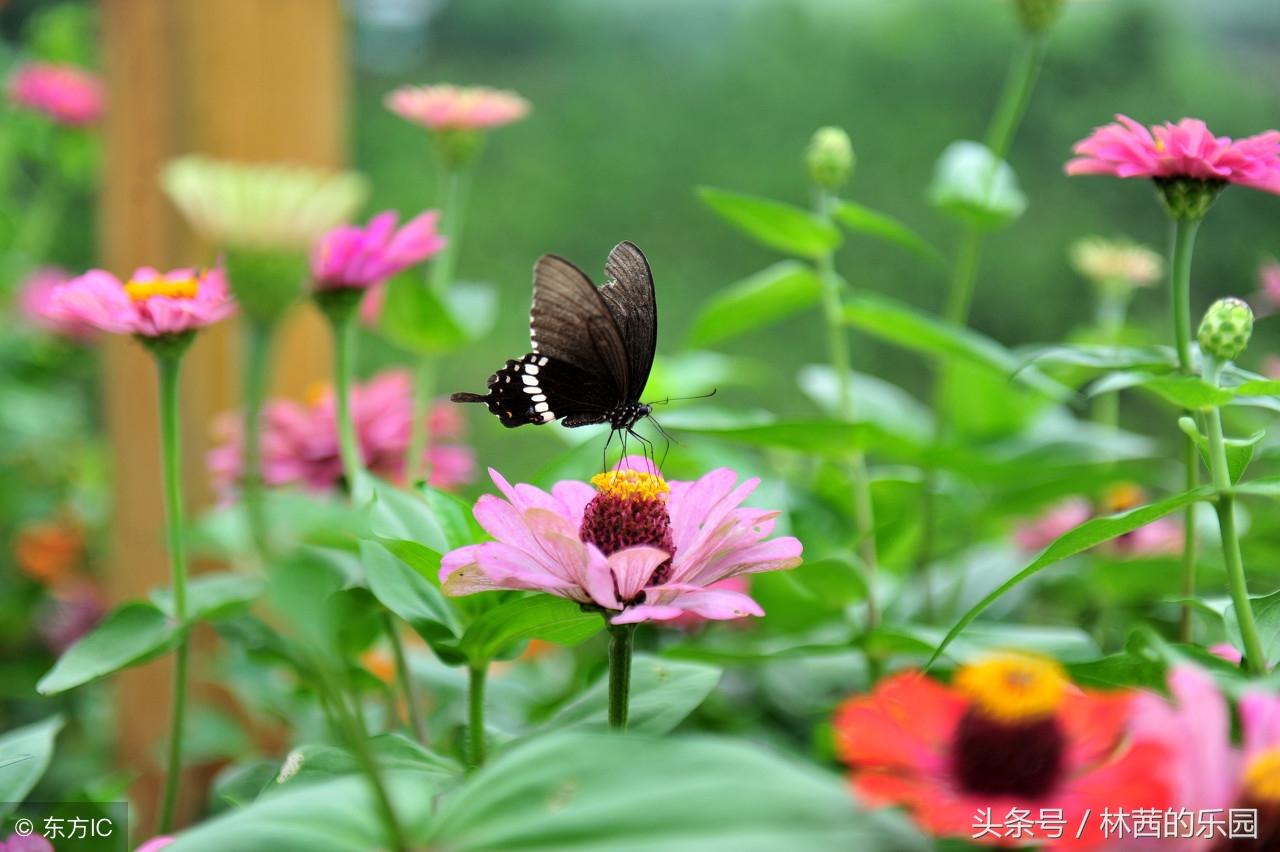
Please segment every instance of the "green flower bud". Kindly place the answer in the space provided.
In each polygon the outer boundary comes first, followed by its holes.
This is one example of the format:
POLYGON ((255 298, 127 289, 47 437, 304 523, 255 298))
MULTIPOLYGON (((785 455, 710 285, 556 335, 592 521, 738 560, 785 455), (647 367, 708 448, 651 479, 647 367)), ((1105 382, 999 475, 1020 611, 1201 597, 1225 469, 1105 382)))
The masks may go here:
POLYGON ((837 190, 847 182, 853 170, 856 159, 849 135, 839 127, 829 126, 818 129, 811 139, 805 156, 810 177, 814 184, 825 189, 837 190))
POLYGON ((1020 23, 1026 32, 1034 34, 1046 31, 1055 23, 1060 13, 1063 0, 1013 0, 1020 23))
POLYGON ((1237 298, 1225 298, 1215 302, 1206 313, 1199 327, 1198 340, 1203 353, 1223 361, 1233 360, 1247 348, 1253 326, 1253 314, 1248 304, 1237 298))

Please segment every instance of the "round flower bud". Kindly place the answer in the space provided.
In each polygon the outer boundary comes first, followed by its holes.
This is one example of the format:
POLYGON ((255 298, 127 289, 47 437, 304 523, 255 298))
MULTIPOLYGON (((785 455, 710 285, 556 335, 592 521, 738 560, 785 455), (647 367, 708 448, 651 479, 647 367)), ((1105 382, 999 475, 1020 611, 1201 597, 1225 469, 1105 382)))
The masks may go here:
POLYGON ((1199 327, 1198 340, 1203 352, 1223 361, 1232 360, 1246 349, 1253 327, 1253 314, 1247 303, 1237 298, 1224 298, 1213 303, 1206 313, 1199 327))
POLYGON ((1025 31, 1033 34, 1042 32, 1050 28, 1057 20, 1063 0, 1013 0, 1019 20, 1025 31))
POLYGON ((856 159, 849 135, 839 127, 829 126, 818 129, 814 134, 807 149, 806 160, 811 180, 820 187, 831 190, 838 189, 846 183, 852 172, 856 159))

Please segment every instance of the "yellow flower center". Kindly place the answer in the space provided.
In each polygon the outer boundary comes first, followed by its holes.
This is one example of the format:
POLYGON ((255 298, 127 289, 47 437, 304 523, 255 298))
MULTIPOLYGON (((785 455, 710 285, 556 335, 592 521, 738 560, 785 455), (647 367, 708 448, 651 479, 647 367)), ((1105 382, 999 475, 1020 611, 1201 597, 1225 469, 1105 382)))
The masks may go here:
POLYGON ((622 499, 656 500, 670 491, 669 486, 661 476, 649 473, 627 469, 610 471, 596 475, 591 480, 592 484, 603 494, 622 499))
POLYGON ((191 276, 177 278, 165 278, 161 277, 147 280, 131 280, 123 286, 131 301, 143 302, 153 297, 160 296, 169 298, 188 299, 196 297, 198 290, 198 279, 191 276))
POLYGON ((1245 789, 1252 798, 1265 802, 1280 803, 1280 746, 1274 746, 1262 752, 1251 760, 1246 769, 1244 781, 1245 789))
POLYGON ((1140 487, 1132 483, 1121 483, 1115 485, 1106 492, 1102 501, 1103 509, 1108 513, 1124 512, 1142 505, 1145 501, 1145 493, 1140 487))
POLYGON ((1053 660, 1020 653, 1007 653, 964 666, 956 674, 954 684, 958 690, 969 698, 980 712, 992 719, 1009 723, 1040 719, 1051 715, 1061 704, 1070 685, 1064 671, 1053 660))
POLYGON ((304 391, 303 398, 307 404, 313 407, 317 407, 330 395, 331 387, 329 383, 324 381, 314 381, 309 384, 304 391))
POLYGON ((1166 149, 1165 143, 1162 138, 1156 137, 1154 146, 1156 153, 1164 153, 1166 149))

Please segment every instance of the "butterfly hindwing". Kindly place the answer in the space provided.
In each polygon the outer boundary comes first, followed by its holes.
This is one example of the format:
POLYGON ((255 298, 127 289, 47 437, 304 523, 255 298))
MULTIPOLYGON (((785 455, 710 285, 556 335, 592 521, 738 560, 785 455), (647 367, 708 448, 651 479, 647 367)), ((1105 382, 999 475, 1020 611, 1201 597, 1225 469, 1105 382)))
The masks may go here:
POLYGON ((483 396, 474 394, 453 394, 453 400, 459 402, 483 402, 505 427, 513 428, 525 425, 544 424, 563 417, 578 420, 577 425, 607 421, 609 410, 595 402, 606 388, 601 387, 599 379, 566 362, 536 353, 530 353, 517 360, 510 360, 488 380, 489 393, 483 396))

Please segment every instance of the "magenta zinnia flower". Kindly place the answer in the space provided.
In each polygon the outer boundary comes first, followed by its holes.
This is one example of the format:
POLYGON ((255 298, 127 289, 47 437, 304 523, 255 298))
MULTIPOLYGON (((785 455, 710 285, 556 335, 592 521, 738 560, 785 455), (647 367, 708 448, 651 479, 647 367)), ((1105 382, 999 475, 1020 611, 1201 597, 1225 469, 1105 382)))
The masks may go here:
POLYGON ((1117 115, 1117 122, 1098 127, 1090 136, 1076 144, 1073 150, 1079 156, 1066 164, 1068 175, 1106 174, 1122 178, 1187 179, 1237 184, 1280 194, 1280 131, 1272 130, 1238 140, 1212 135, 1203 121, 1185 118, 1176 124, 1168 123, 1147 128, 1127 116, 1117 115))
POLYGON ((445 245, 445 238, 436 232, 438 214, 435 210, 422 213, 397 230, 398 215, 392 211, 386 211, 374 217, 366 227, 346 225, 333 229, 318 242, 312 253, 312 274, 318 290, 350 288, 367 289, 380 284, 402 271, 432 256, 445 245))
POLYGON ((403 86, 389 93, 384 100, 387 108, 406 120, 432 130, 489 130, 520 120, 528 114, 530 107, 529 102, 514 92, 482 87, 461 87, 450 85, 403 86))
POLYGON ((18 308, 23 317, 34 326, 76 342, 85 342, 93 338, 98 332, 98 328, 76 317, 65 318, 53 310, 53 294, 60 287, 70 281, 72 277, 63 269, 56 267, 43 267, 35 270, 21 283, 18 298, 18 308))
POLYGON ((717 469, 692 482, 666 481, 642 459, 628 458, 615 470, 592 477, 595 488, 578 481, 561 481, 548 493, 526 483, 513 486, 494 469, 489 474, 506 499, 486 494, 475 505, 474 516, 495 541, 459 548, 443 557, 440 577, 447 594, 462 595, 494 589, 539 590, 607 611, 613 624, 672 620, 689 612, 714 621, 764 613, 750 596, 712 584, 739 575, 792 568, 801 563, 801 543, 791 536, 770 539, 778 512, 739 506, 760 482, 754 478, 735 486, 737 475, 727 468, 717 469))
MULTIPOLYGON (((339 487, 343 473, 339 450, 332 392, 326 389, 310 406, 287 400, 273 400, 264 407, 262 422, 262 476, 268 486, 298 485, 314 492, 327 492, 339 487)), ((412 382, 406 370, 391 370, 352 388, 352 407, 357 437, 366 468, 385 480, 402 483, 413 413, 412 382)), ((474 461, 472 449, 458 442, 462 429, 462 420, 451 406, 435 405, 427 416, 431 445, 425 453, 423 466, 431 486, 447 490, 472 480, 474 461)), ((231 498, 243 472, 242 418, 236 415, 221 418, 215 428, 222 442, 209 453, 206 462, 221 495, 231 498)))
POLYGON ((51 293, 48 314, 57 321, 80 323, 103 331, 152 338, 189 332, 222 320, 234 313, 236 308, 221 270, 215 269, 200 273, 187 269, 174 270, 163 274, 151 268, 141 268, 125 283, 104 270, 95 269, 59 287, 51 293))
POLYGON ((1199 669, 1180 665, 1169 674, 1168 681, 1174 704, 1154 695, 1144 695, 1137 699, 1131 737, 1137 747, 1149 742, 1165 749, 1174 758, 1166 763, 1163 773, 1175 791, 1174 808, 1193 814, 1214 811, 1225 814, 1232 810, 1256 810, 1256 838, 1229 841, 1220 837, 1194 837, 1189 833, 1175 835, 1182 838, 1178 850, 1267 850, 1280 848, 1280 696, 1256 690, 1247 692, 1239 701, 1242 741, 1240 748, 1232 745, 1231 715, 1225 698, 1213 680, 1199 669))
POLYGON ((37 111, 56 122, 71 126, 82 126, 94 123, 101 117, 104 110, 104 96, 102 83, 95 74, 74 66, 49 63, 31 63, 21 67, 9 82, 9 96, 12 103, 37 111))

